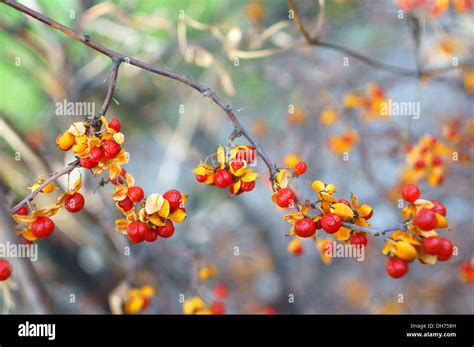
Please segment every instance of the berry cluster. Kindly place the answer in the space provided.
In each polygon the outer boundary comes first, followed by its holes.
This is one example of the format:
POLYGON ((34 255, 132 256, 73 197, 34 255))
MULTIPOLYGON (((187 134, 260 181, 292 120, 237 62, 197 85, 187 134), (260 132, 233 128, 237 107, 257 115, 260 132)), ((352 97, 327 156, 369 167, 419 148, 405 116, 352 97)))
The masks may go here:
POLYGON ((352 193, 350 201, 334 197, 336 186, 317 180, 313 181, 311 187, 317 194, 317 199, 313 201, 307 200, 299 200, 294 191, 289 185, 290 178, 297 176, 288 169, 280 169, 273 182, 274 193, 272 199, 277 206, 284 209, 291 208, 295 210, 285 215, 282 219, 292 224, 289 234, 292 238, 288 245, 288 252, 298 257, 305 251, 301 241, 305 238, 313 238, 324 263, 329 264, 335 241, 331 238, 317 239, 316 234, 319 229, 330 235, 337 241, 345 243, 358 248, 365 248, 368 243, 367 233, 372 232, 377 235, 384 234, 389 231, 395 230, 385 244, 382 252, 389 257, 387 268, 387 273, 394 278, 399 278, 408 272, 408 263, 417 258, 424 264, 433 264, 437 261, 446 261, 452 256, 454 248, 450 240, 438 236, 435 229, 447 228, 446 209, 442 203, 436 200, 431 201, 420 199, 420 192, 418 187, 413 184, 405 186, 402 190, 402 196, 408 204, 402 211, 404 222, 400 224, 399 229, 389 229, 372 228, 368 221, 373 215, 373 208, 367 204, 360 204, 357 198, 352 193))
POLYGON ((120 132, 121 128, 121 124, 119 120, 114 118, 108 122, 102 115, 99 122, 90 123, 86 121, 73 123, 67 131, 57 137, 56 142, 57 146, 63 151, 67 151, 71 150, 80 160, 80 165, 87 169, 91 169, 94 174, 101 174, 104 170, 109 169, 109 178, 114 179, 120 175, 121 171, 121 165, 128 163, 129 158, 128 154, 121 146, 125 140, 124 135, 120 132))
POLYGON ((125 218, 116 220, 116 227, 117 231, 127 234, 131 243, 152 242, 156 241, 158 237, 167 238, 171 237, 174 233, 175 229, 173 222, 180 223, 186 218, 186 213, 185 204, 187 200, 187 196, 174 189, 169 190, 162 195, 157 193, 149 195, 146 199, 142 188, 134 185, 134 180, 132 176, 124 170, 116 183, 115 191, 112 197, 116 202, 117 209, 121 211, 125 218))
MULTIPOLYGON (((67 131, 57 137, 56 144, 63 151, 72 151, 80 161, 81 167, 91 170, 94 175, 98 175, 109 169, 107 181, 115 185, 115 191, 112 196, 116 203, 117 209, 121 211, 125 218, 116 220, 116 230, 127 235, 131 243, 152 242, 159 237, 168 238, 173 235, 175 228, 173 222, 181 223, 186 217, 185 204, 187 197, 178 191, 173 189, 162 195, 158 194, 152 194, 146 198, 143 189, 135 184, 133 176, 121 166, 129 162, 129 155, 122 147, 124 136, 121 132, 121 123, 115 117, 108 122, 102 115, 99 120, 91 122, 86 121, 73 123, 67 131)), ((70 213, 77 213, 84 207, 85 201, 84 196, 78 192, 82 185, 80 177, 74 185, 73 189, 58 198, 56 204, 48 209, 34 210, 30 216, 27 205, 20 207, 13 216, 16 222, 25 226, 21 232, 24 238, 30 241, 45 238, 51 235, 54 229, 55 225, 51 218, 63 205, 70 213)), ((56 188, 50 183, 40 190, 44 193, 51 193, 56 188)), ((33 192, 44 182, 44 178, 40 177, 32 188, 33 192)))
POLYGON ((350 152, 355 145, 359 142, 359 134, 355 130, 351 129, 347 129, 346 131, 340 134, 333 135, 329 138, 327 143, 329 148, 333 153, 337 154, 341 154, 346 152, 350 152))
POLYGON ((474 143, 474 120, 471 118, 465 119, 460 117, 458 118, 450 119, 443 124, 442 133, 443 138, 449 145, 454 147, 454 151, 457 153, 459 163, 468 163, 474 161, 474 155, 470 149, 474 143))
MULTIPOLYGON (((78 212, 84 207, 85 200, 82 194, 78 192, 82 185, 80 177, 76 182, 72 190, 60 196, 57 200, 56 204, 47 209, 40 209, 32 211, 31 216, 28 205, 24 205, 19 208, 12 217, 19 224, 24 226, 20 232, 20 233, 28 242, 32 242, 38 239, 48 238, 54 231, 55 225, 53 221, 50 217, 54 216, 63 205, 66 210, 72 213, 78 212)), ((50 183, 40 190, 43 193, 52 193, 55 189, 54 184, 50 183)), ((38 177, 37 182, 30 188, 33 192, 46 180, 42 177, 38 177)))
POLYGON ((403 183, 410 182, 419 182, 425 179, 432 186, 437 186, 443 183, 446 171, 446 156, 452 153, 453 149, 442 143, 435 137, 431 135, 426 135, 421 138, 416 145, 409 145, 406 149, 406 161, 407 165, 402 172, 401 180, 403 183))
MULTIPOLYGON (((32 211, 30 216, 29 209, 26 205, 21 206, 12 217, 19 224, 24 226, 20 233, 28 242, 32 242, 38 239, 48 238, 53 232, 55 227, 55 223, 50 217, 54 216, 62 206, 70 213, 77 213, 84 207, 85 201, 84 196, 78 192, 82 185, 81 177, 75 183, 73 189, 60 196, 57 200, 56 204, 47 209, 39 209, 32 211)), ((48 190, 48 192, 52 192, 53 190, 48 190)))
POLYGON ((128 314, 136 314, 141 312, 148 308, 155 293, 154 288, 150 286, 144 286, 140 288, 133 288, 128 290, 126 299, 123 306, 123 311, 128 314))
MULTIPOLYGON (((420 14, 426 13, 424 14, 431 16, 439 16, 448 11, 450 7, 450 1, 441 1, 419 0, 397 0, 397 5, 403 10, 409 12, 416 12, 420 14)), ((452 1, 452 5, 456 11, 456 12, 461 13, 474 10, 474 2, 467 0, 461 0, 459 1, 452 1)))
POLYGON ((375 119, 388 120, 388 114, 381 113, 383 105, 387 102, 387 98, 382 88, 374 83, 372 83, 367 86, 367 90, 365 94, 354 93, 350 93, 346 95, 343 102, 346 109, 351 110, 360 110, 362 113, 362 120, 369 122, 375 120, 375 119))
POLYGON ((12 273, 12 267, 9 261, 5 259, 0 259, 0 282, 3 281, 7 280, 11 275, 12 273))
MULTIPOLYGON (((351 203, 344 199, 338 199, 332 196, 336 190, 335 186, 331 184, 326 184, 318 179, 311 184, 313 189, 317 194, 317 199, 312 202, 307 200, 302 203, 298 201, 294 192, 288 185, 288 171, 284 169, 280 170, 275 180, 274 187, 276 191, 273 195, 272 199, 280 208, 293 208, 296 210, 284 216, 283 220, 291 223, 290 236, 296 236, 300 238, 315 237, 317 229, 322 229, 328 234, 333 235, 337 240, 347 242, 353 245, 360 246, 365 246, 367 243, 367 238, 365 234, 361 232, 356 232, 347 227, 343 226, 343 222, 352 223, 356 225, 365 227, 370 226, 367 221, 372 217, 373 211, 370 205, 360 205, 356 197, 352 194, 351 203)), ((290 242, 288 248, 289 252, 295 255, 299 255, 303 253, 303 247, 300 240, 297 238, 290 242)))
POLYGON ((451 258, 454 250, 452 242, 445 238, 439 237, 435 229, 440 229, 445 228, 449 225, 446 219, 446 209, 444 205, 435 199, 431 201, 420 198, 420 190, 415 184, 406 185, 402 190, 402 197, 408 204, 402 211, 402 215, 406 223, 406 231, 398 230, 394 232, 386 242, 382 252, 389 256, 387 264, 387 273, 394 278, 399 278, 405 275, 409 269, 408 263, 418 259, 421 263, 433 265, 437 261, 445 261, 451 258))
POLYGON ((210 156, 212 163, 207 165, 207 160, 201 163, 193 171, 198 182, 215 186, 222 189, 228 188, 229 192, 234 195, 238 195, 244 192, 249 192, 254 190, 258 173, 254 172, 249 166, 255 162, 257 153, 254 147, 250 146, 237 146, 232 148, 227 156, 223 147, 219 146, 215 155, 210 156))
MULTIPOLYGON (((223 283, 217 283, 213 288, 213 298, 211 298, 195 295, 184 301, 183 306, 183 314, 210 314, 219 315, 225 313, 225 300, 228 296, 228 287, 223 283)), ((213 265, 208 265, 200 268, 198 272, 198 279, 202 282, 209 280, 217 275, 217 267, 213 265)))

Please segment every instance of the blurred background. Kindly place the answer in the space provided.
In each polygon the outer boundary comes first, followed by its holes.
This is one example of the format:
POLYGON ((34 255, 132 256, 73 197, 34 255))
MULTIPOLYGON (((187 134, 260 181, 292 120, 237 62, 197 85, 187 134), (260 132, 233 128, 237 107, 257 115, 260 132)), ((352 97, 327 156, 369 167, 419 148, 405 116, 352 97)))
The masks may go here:
MULTIPOLYGON (((197 183, 192 170, 221 144, 225 144, 233 127, 220 108, 187 86, 126 64, 121 66, 114 98, 106 116, 120 119, 130 160, 126 167, 148 194, 175 188, 188 195, 187 220, 177 226, 173 238, 131 246, 126 237, 114 231, 115 219, 121 217, 112 200, 113 186, 99 186, 100 178, 83 171, 85 209, 75 215, 62 211, 54 218, 57 228, 52 237, 38 242, 39 261, 12 260, 17 288, 11 290, 12 300, 0 299, 4 312, 106 313, 117 310, 111 302, 123 307, 130 289, 152 286, 154 294, 142 313, 182 313, 182 298, 198 293, 211 301, 216 288, 226 288, 225 313, 473 313, 474 307, 472 281, 464 273, 474 253, 472 207, 474 138, 473 113, 474 70, 459 67, 417 79, 416 71, 473 62, 473 17, 469 2, 452 1, 447 9, 433 8, 433 3, 414 5, 409 1, 326 1, 321 41, 347 47, 373 60, 407 69, 415 73, 395 73, 389 68, 373 66, 337 49, 306 45, 288 11, 287 1, 186 0, 58 1, 22 1, 22 3, 116 51, 180 73, 209 86, 238 110, 241 123, 256 137, 279 167, 290 166, 300 159, 308 163, 308 172, 294 183, 299 194, 315 199, 309 183, 318 178, 337 187, 337 197, 349 199, 351 192, 374 208, 371 225, 383 227, 401 220, 398 189, 406 180, 416 179, 424 197, 444 202, 450 226, 444 233, 459 249, 450 261, 431 266, 413 263, 407 276, 395 281, 385 273, 386 257, 381 253, 383 238, 370 237, 365 262, 341 258, 325 264, 312 240, 303 240, 304 253, 298 257, 287 251, 289 224, 281 220, 283 213, 272 201, 267 169, 261 161, 256 169, 261 175, 253 192, 230 198, 227 191, 197 183), (443 158, 443 173, 412 173, 406 149, 430 134, 453 150, 443 158), (397 102, 417 102, 420 106, 419 120, 409 116, 382 118, 362 107, 347 111, 347 94, 371 99, 375 92, 397 102), (201 274, 209 265, 213 270, 210 276, 201 274)), ((97 113, 105 97, 112 63, 109 58, 2 4, 0 16, 0 157, 0 182, 5 210, 26 196, 36 177, 58 171, 75 158, 56 149, 55 137, 84 116, 58 115, 57 102, 93 102, 97 113)), ((314 32, 319 9, 317 2, 301 0, 294 2, 304 24, 314 32)), ((14 227, 6 212, 2 213, 1 227, 5 240, 13 235, 14 227)), ((60 192, 38 195, 35 206, 51 206, 60 192)), ((62 177, 57 184, 65 190, 68 178, 62 177)))

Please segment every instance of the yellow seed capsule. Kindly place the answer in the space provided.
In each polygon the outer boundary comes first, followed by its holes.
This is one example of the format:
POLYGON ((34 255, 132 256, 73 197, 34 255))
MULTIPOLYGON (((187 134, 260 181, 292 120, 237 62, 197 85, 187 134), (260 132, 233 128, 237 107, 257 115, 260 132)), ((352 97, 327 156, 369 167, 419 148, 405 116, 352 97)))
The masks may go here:
POLYGON ((56 143, 59 148, 64 151, 68 151, 74 144, 75 143, 75 139, 74 135, 67 131, 61 135, 58 136, 56 140, 56 143))
POLYGON ((354 214, 352 209, 348 206, 342 203, 334 203, 330 208, 330 212, 337 215, 342 218, 345 219, 349 219, 354 217, 354 214))
POLYGON ((416 249, 412 245, 408 243, 403 241, 400 241, 395 244, 393 254, 399 258, 405 261, 410 262, 417 258, 417 253, 416 249))
POLYGON ((301 161, 301 159, 298 155, 294 154, 287 154, 284 159, 284 163, 286 167, 293 168, 295 167, 297 163, 301 161))
POLYGON ((204 305, 204 303, 200 297, 195 296, 184 302, 183 307, 183 313, 186 314, 193 314, 202 309, 204 305))
POLYGON ((41 191, 44 193, 50 193, 55 190, 55 188, 54 184, 50 183, 46 185, 41 191))
POLYGON ((124 309, 126 313, 135 314, 139 312, 143 309, 144 305, 144 298, 140 296, 134 296, 129 299, 125 305, 124 309))
POLYGON ((328 109, 324 109, 320 115, 320 123, 326 126, 332 125, 333 123, 337 121, 338 116, 337 112, 334 109, 330 108, 326 108, 328 109))
POLYGON ((149 286, 143 286, 141 289, 141 294, 146 297, 153 297, 155 292, 153 287, 149 286))
MULTIPOLYGON (((55 187, 53 183, 50 183, 41 189, 41 192, 46 193, 50 193, 54 191, 55 189, 55 187)), ((39 187, 41 183, 35 183, 31 188, 31 190, 32 192, 39 188, 39 187)))

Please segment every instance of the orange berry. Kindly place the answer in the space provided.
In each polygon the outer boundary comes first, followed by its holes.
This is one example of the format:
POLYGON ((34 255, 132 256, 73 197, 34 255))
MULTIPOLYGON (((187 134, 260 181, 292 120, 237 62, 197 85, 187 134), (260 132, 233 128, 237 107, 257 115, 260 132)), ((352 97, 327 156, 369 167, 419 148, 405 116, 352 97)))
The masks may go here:
POLYGON ((64 151, 69 151, 67 150, 71 149, 75 142, 75 138, 73 134, 67 131, 66 132, 60 135, 56 138, 56 143, 59 148, 64 151))

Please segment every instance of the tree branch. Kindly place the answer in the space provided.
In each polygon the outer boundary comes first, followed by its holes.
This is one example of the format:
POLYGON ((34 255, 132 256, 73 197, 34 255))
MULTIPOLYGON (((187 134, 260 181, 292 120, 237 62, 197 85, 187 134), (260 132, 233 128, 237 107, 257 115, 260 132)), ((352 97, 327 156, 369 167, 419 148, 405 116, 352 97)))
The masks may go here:
MULTIPOLYGON (((91 41, 89 36, 79 34, 70 28, 63 25, 53 20, 46 16, 12 0, 0 0, 0 1, 13 8, 32 17, 53 28, 62 32, 68 36, 109 57, 117 64, 116 70, 121 62, 126 62, 142 69, 183 83, 191 87, 210 99, 220 108, 224 111, 237 130, 256 148, 257 154, 261 157, 268 169, 270 174, 270 180, 274 177, 277 172, 276 166, 270 159, 264 150, 256 140, 242 125, 238 119, 236 112, 231 105, 226 103, 212 90, 206 86, 190 79, 186 75, 182 75, 162 68, 153 66, 135 58, 127 56, 104 47, 91 41)), ((108 95, 113 92, 116 83, 110 83, 108 95)), ((111 73, 116 80, 116 73, 111 73)))
POLYGON ((313 37, 307 32, 294 5, 292 0, 288 0, 288 7, 293 12, 295 24, 303 36, 307 44, 311 46, 316 46, 325 48, 342 53, 360 61, 374 68, 386 71, 403 76, 419 77, 429 77, 444 72, 461 68, 472 67, 472 64, 466 63, 461 63, 457 65, 450 65, 423 70, 418 63, 416 69, 405 68, 381 62, 373 59, 349 48, 334 43, 324 42, 319 40, 322 30, 324 11, 324 2, 319 1, 320 9, 317 25, 318 27, 317 34, 313 37))

